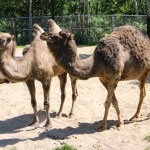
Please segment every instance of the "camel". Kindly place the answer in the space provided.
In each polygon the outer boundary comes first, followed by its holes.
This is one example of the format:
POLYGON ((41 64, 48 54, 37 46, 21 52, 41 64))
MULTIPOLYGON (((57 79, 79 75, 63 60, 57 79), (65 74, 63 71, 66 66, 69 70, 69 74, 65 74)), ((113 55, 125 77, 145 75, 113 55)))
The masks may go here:
POLYGON ((129 121, 135 121, 138 119, 140 111, 144 98, 146 94, 145 89, 145 84, 147 76, 150 66, 150 43, 149 39, 140 32, 137 28, 132 26, 127 25, 125 26, 121 26, 117 28, 110 34, 102 38, 99 42, 93 54, 89 57, 85 59, 80 59, 78 54, 77 47, 73 35, 69 32, 65 31, 61 31, 55 34, 48 32, 42 33, 40 37, 42 40, 46 41, 49 49, 52 53, 56 60, 59 65, 65 69, 65 71, 79 79, 85 80, 94 77, 99 77, 101 82, 107 90, 107 97, 105 103, 105 110, 103 120, 101 125, 98 129, 98 131, 102 131, 107 129, 107 118, 109 110, 111 104, 113 105, 116 111, 117 115, 117 122, 116 126, 120 127, 121 123, 120 112, 117 100, 115 94, 115 90, 119 81, 130 80, 138 79, 139 83, 140 95, 139 102, 136 113, 129 121))
MULTIPOLYGON (((45 31, 37 24, 33 24, 35 25, 33 27, 36 33, 35 37, 30 46, 28 50, 21 59, 14 59, 14 57, 16 49, 16 41, 15 43, 14 38, 11 34, 7 33, 4 33, 0 32, 0 66, 1 66, 0 70, 4 75, 6 77, 10 80, 16 82, 20 82, 25 81, 29 90, 31 97, 31 102, 34 112, 34 116, 33 121, 28 125, 38 126, 39 122, 37 110, 37 104, 35 96, 35 86, 34 81, 35 79, 41 82, 42 84, 44 95, 44 107, 46 111, 46 115, 47 119, 45 125, 43 126, 47 129, 51 129, 51 124, 49 112, 50 105, 49 102, 49 98, 50 84, 53 76, 58 76, 60 80, 61 98, 61 103, 59 111, 57 115, 59 115, 62 113, 62 109, 64 102, 66 93, 65 92, 65 87, 67 78, 67 74, 68 73, 64 72, 64 69, 58 66, 53 57, 51 53, 48 51, 46 42, 41 40, 39 36, 45 31), (41 54, 41 50, 42 48, 42 52, 41 54)), ((73 99, 71 111, 70 110, 70 115, 72 115, 73 111, 73 106, 77 96, 76 82, 76 78, 72 77, 71 76, 71 81, 73 93, 72 96, 73 99)))
MULTIPOLYGON (((0 84, 6 83, 10 83, 10 82, 4 75, 0 70, 0 84)), ((25 46, 23 49, 23 54, 22 52, 23 56, 27 51, 29 47, 29 45, 25 46)))
POLYGON ((5 77, 1 71, 0 73, 0 84, 7 83, 11 82, 7 79, 5 77))

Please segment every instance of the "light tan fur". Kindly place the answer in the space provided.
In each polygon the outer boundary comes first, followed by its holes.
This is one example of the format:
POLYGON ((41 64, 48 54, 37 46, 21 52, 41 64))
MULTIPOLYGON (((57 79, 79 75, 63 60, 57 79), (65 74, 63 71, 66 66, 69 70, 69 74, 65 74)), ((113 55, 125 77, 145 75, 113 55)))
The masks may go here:
MULTIPOLYGON (((35 37, 30 46, 28 50, 24 55, 24 57, 18 60, 13 57, 16 46, 15 41, 13 41, 13 36, 7 33, 0 33, 0 66, 1 66, 0 70, 9 80, 17 82, 24 81, 25 81, 29 89, 31 97, 31 102, 34 112, 34 116, 33 120, 30 125, 34 125, 38 126, 39 122, 37 111, 37 105, 35 95, 35 88, 34 79, 38 80, 42 83, 44 95, 44 107, 46 111, 47 120, 45 124, 46 129, 48 129, 51 127, 49 111, 50 106, 49 103, 49 95, 50 85, 52 77, 57 76, 59 75, 61 92, 62 93, 61 98, 61 105, 58 114, 59 115, 61 114, 63 105, 65 98, 65 91, 66 79, 67 75, 62 67, 58 66, 55 60, 52 55, 47 48, 47 46, 46 42, 41 40, 39 36, 44 31, 38 24, 34 24, 34 26, 33 27, 36 33, 35 37)), ((73 95, 74 96, 75 94, 75 98, 73 97, 73 104, 76 99, 77 95, 76 82, 76 80, 73 76, 71 79, 72 83, 73 95)), ((69 114, 71 115, 73 110, 73 106, 69 114)))

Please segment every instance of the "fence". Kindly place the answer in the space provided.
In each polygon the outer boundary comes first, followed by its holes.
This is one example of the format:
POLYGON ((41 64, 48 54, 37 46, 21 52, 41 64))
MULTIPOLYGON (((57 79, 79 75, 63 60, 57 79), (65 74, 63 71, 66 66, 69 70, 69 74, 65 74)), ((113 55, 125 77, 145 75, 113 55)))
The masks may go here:
MULTIPOLYGON (((146 33, 147 28, 146 19, 146 15, 96 15, 92 16, 84 15, 72 15, 68 16, 56 16, 55 20, 59 26, 70 31, 74 33, 77 44, 88 45, 90 45, 98 43, 99 39, 106 34, 108 34, 114 30, 114 28, 123 25, 127 24, 137 26, 142 32, 146 33)), ((47 20, 50 19, 50 16, 41 16, 39 17, 31 17, 33 18, 26 17, 6 18, 0 18, 0 31, 4 32, 8 32, 14 34, 15 34, 17 40, 17 44, 22 45, 30 43, 32 40, 32 32, 33 32, 32 28, 32 24, 37 23, 45 30, 49 29, 48 28, 47 20)))

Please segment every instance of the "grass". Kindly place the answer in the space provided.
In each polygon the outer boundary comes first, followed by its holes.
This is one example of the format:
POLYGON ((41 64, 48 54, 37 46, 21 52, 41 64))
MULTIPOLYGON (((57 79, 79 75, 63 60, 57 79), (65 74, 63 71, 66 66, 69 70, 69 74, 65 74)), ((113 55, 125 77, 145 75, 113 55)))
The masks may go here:
POLYGON ((150 142, 150 136, 146 136, 145 139, 146 140, 149 142, 150 142))
POLYGON ((150 150, 150 147, 148 147, 144 150, 150 150))
POLYGON ((54 150, 78 150, 72 146, 65 144, 64 146, 55 148, 54 150))
POLYGON ((23 48, 25 46, 20 45, 18 46, 16 47, 18 48, 23 48))
MULTIPOLYGON (((149 142, 150 142, 150 135, 148 136, 146 136, 145 139, 146 140, 149 142)), ((150 150, 150 146, 149 146, 144 150, 150 150)))
POLYGON ((17 150, 17 147, 13 147, 8 150, 17 150))

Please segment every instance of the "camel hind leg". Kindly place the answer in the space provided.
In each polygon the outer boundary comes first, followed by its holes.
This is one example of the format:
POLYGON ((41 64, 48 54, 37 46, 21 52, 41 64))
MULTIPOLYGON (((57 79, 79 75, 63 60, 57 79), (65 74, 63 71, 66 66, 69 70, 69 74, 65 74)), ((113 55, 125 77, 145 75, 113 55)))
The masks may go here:
POLYGON ((75 77, 71 76, 70 75, 72 89, 72 105, 71 110, 68 116, 71 117, 73 116, 74 112, 75 105, 76 99, 78 95, 77 86, 77 79, 75 77))
POLYGON ((62 115, 62 110, 64 103, 66 95, 65 86, 66 88, 67 77, 67 73, 63 73, 58 76, 58 77, 60 81, 60 85, 61 95, 61 102, 59 110, 57 114, 58 117, 62 115))
MULTIPOLYGON (((120 111, 117 99, 116 98, 115 93, 113 93, 112 105, 113 105, 116 111, 118 119, 117 122, 116 126, 118 127, 122 124, 120 116, 120 111)), ((101 82, 108 92, 108 83, 104 80, 100 79, 101 82)))
POLYGON ((38 126, 39 124, 39 120, 37 110, 37 104, 35 96, 35 80, 28 80, 27 79, 26 84, 29 90, 31 98, 31 104, 34 112, 34 116, 33 120, 29 125, 30 127, 30 125, 34 126, 38 126))
MULTIPOLYGON (((58 76, 60 80, 61 97, 61 104, 59 110, 57 114, 58 117, 62 115, 62 111, 66 95, 65 86, 66 86, 67 78, 67 73, 64 73, 58 76)), ((77 79, 74 77, 70 76, 72 89, 72 105, 71 110, 68 116, 71 117, 73 114, 74 107, 76 99, 78 95, 77 90, 77 79)))
POLYGON ((144 100, 144 98, 146 95, 145 85, 147 77, 148 72, 147 72, 139 79, 139 83, 140 95, 139 102, 136 113, 135 114, 130 120, 131 121, 136 121, 139 117, 140 112, 142 104, 144 100))

